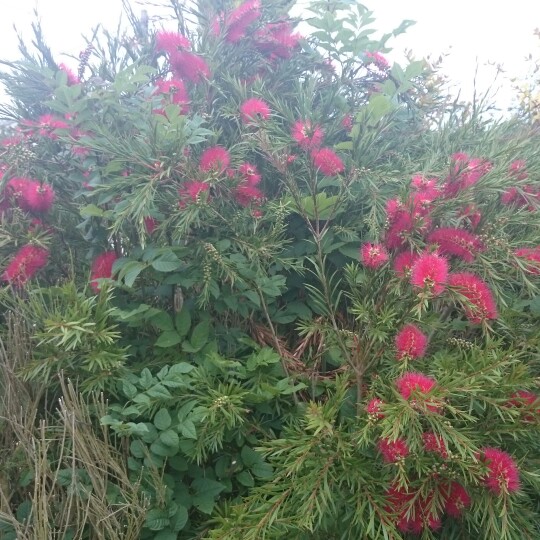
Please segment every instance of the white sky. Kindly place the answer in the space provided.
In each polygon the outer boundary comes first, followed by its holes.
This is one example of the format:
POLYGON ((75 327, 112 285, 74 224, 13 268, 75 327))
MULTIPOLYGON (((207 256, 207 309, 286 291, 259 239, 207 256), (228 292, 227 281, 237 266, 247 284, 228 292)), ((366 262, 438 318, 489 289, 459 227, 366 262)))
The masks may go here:
MULTIPOLYGON (((483 92, 490 87, 496 69, 485 66, 487 62, 502 64, 508 77, 525 75, 527 66, 524 58, 530 53, 540 59, 540 40, 533 35, 534 28, 540 27, 540 2, 536 0, 514 0, 507 2, 500 0, 455 0, 448 2, 429 0, 364 0, 364 4, 374 11, 377 19, 376 29, 383 31, 391 31, 404 19, 414 19, 418 23, 409 29, 405 35, 391 42, 395 49, 394 57, 399 58, 403 49, 411 49, 418 58, 431 54, 450 53, 444 64, 444 72, 448 74, 466 98, 471 98, 475 68, 479 65, 478 87, 483 92)), ((41 17, 46 39, 55 53, 70 53, 76 55, 85 46, 81 34, 89 35, 91 28, 101 21, 107 28, 114 28, 122 9, 120 0, 0 0, 0 59, 15 59, 17 55, 17 42, 13 27, 14 23, 24 35, 30 35, 30 24, 33 19, 33 9, 37 6, 41 17)), ((509 81, 498 94, 497 101, 503 107, 510 103, 512 94, 509 81)), ((140 10, 140 2, 131 1, 137 14, 140 10)), ((155 14, 158 9, 148 5, 149 15, 155 14)), ((308 0, 300 0, 300 4, 305 5, 308 0)))

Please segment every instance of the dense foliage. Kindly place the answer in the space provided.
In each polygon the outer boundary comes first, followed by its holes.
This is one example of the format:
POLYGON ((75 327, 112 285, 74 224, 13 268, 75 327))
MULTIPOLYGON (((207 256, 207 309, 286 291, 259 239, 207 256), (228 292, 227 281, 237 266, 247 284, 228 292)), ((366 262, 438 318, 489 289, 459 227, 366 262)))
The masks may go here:
POLYGON ((476 107, 461 107, 444 96, 438 77, 423 60, 391 65, 385 59, 390 38, 406 30, 408 23, 375 40, 372 13, 360 3, 334 0, 312 2, 305 19, 310 37, 300 36, 288 14, 294 2, 227 1, 186 4, 171 0, 174 27, 149 29, 131 14, 133 34, 91 39, 75 72, 55 62, 36 25, 36 53, 22 47, 23 61, 6 63, 1 77, 13 102, 2 111, 14 127, 1 146, 0 256, 2 263, 2 350, 3 421, 0 529, 5 538, 126 538, 157 539, 400 538, 416 534, 428 538, 537 538, 540 519, 540 403, 537 398, 540 249, 540 164, 534 136, 519 121, 487 122, 476 107))

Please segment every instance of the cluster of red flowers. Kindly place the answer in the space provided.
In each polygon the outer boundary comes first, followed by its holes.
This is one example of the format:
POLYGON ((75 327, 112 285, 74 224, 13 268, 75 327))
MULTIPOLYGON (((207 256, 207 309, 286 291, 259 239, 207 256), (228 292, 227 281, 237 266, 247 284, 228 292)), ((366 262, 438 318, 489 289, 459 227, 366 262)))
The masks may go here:
POLYGON ((260 0, 248 0, 227 14, 222 14, 213 21, 212 28, 214 35, 224 34, 226 40, 230 43, 235 43, 246 37, 246 33, 249 26, 259 19, 261 15, 261 5, 260 0))
POLYGON ((395 381, 396 387, 402 398, 408 401, 416 408, 421 408, 423 405, 427 409, 433 412, 439 412, 442 406, 441 402, 430 395, 438 383, 434 379, 422 373, 414 372, 407 372, 395 381))
POLYGON ((406 324, 397 335, 395 341, 396 341, 397 357, 398 360, 409 359, 415 359, 422 358, 425 354, 427 348, 428 340, 427 336, 416 326, 412 324, 406 324))
POLYGON ((291 136, 302 149, 309 152, 314 166, 326 176, 334 176, 344 171, 345 167, 340 157, 331 148, 321 148, 324 137, 324 133, 321 127, 309 121, 302 121, 300 120, 295 122, 292 128, 291 136))
MULTIPOLYGON (((166 80, 160 79, 155 82, 157 87, 154 93, 166 97, 162 105, 174 104, 179 106, 181 114, 187 114, 189 111, 189 106, 190 100, 189 95, 183 81, 179 79, 174 79, 166 80)), ((163 110, 157 110, 153 112, 163 113, 163 110)))
POLYGON ((23 286, 29 280, 42 268, 47 264, 49 254, 49 250, 43 247, 28 244, 19 249, 19 250, 11 260, 2 275, 2 280, 7 282, 15 286, 23 286))
MULTIPOLYGON (((506 190, 501 196, 501 202, 505 205, 513 205, 521 208, 525 208, 531 211, 535 211, 540 203, 540 186, 528 184, 523 184, 519 187, 513 186, 506 190)), ((509 173, 513 180, 520 181, 528 179, 528 175, 525 160, 516 160, 509 165, 509 173)))
POLYGON ((442 499, 443 503, 442 511, 455 518, 459 518, 465 509, 471 505, 471 497, 462 485, 454 481, 448 481, 442 483, 425 496, 404 487, 400 487, 395 484, 390 487, 387 492, 388 512, 397 513, 397 528, 404 533, 421 534, 425 528, 436 530, 441 527, 442 517, 434 503, 436 493, 442 499))
POLYGON ((489 490, 496 495, 513 492, 518 490, 520 485, 519 478, 519 470, 517 465, 513 458, 506 452, 496 448, 488 447, 482 449, 480 458, 487 466, 488 470, 483 482, 489 490))
POLYGON ((361 251, 361 258, 365 266, 369 268, 377 268, 385 264, 389 260, 389 256, 388 252, 384 246, 380 244, 367 243, 362 246, 361 251))
POLYGON ((94 260, 91 269, 90 280, 90 284, 94 292, 97 293, 101 290, 101 285, 98 280, 105 279, 110 279, 112 276, 112 271, 113 265, 117 258, 115 251, 107 251, 97 256, 94 260))
POLYGON ((263 120, 267 120, 270 115, 270 108, 266 102, 260 99, 256 98, 250 98, 242 103, 240 109, 242 121, 246 124, 249 124, 255 122, 259 119, 263 120))
POLYGON ((468 272, 450 274, 448 282, 449 286, 455 288, 457 292, 466 298, 466 302, 464 306, 466 317, 473 323, 479 324, 486 320, 497 318, 497 307, 491 291, 486 283, 477 276, 468 272))
MULTIPOLYGON (((478 235, 465 229, 456 227, 433 227, 431 214, 435 200, 444 197, 453 197, 461 191, 470 187, 491 170, 491 164, 484 159, 472 158, 465 154, 453 154, 451 161, 451 171, 445 182, 439 185, 437 179, 415 174, 410 182, 411 193, 406 202, 394 198, 386 202, 387 228, 383 244, 365 244, 361 249, 361 259, 367 268, 377 268, 390 258, 387 250, 397 250, 392 262, 393 269, 400 278, 408 278, 412 286, 435 296, 441 295, 449 286, 466 298, 465 314, 472 323, 480 323, 497 317, 496 303, 489 286, 479 277, 471 273, 451 273, 448 257, 456 257, 466 262, 473 262, 478 253, 484 251, 486 247, 478 235), (422 253, 416 253, 408 242, 414 233, 422 235, 430 247, 422 253)), ((529 272, 540 274, 540 248, 523 248, 515 252, 516 256, 531 262, 526 268, 529 272)), ((474 204, 470 204, 457 214, 474 230, 479 224, 481 216, 474 204)), ((523 179, 523 165, 516 161, 512 171, 523 179)))
POLYGON ((365 52, 366 64, 372 64, 376 66, 379 70, 385 70, 389 68, 389 64, 386 58, 379 52, 365 52))
POLYGON ((533 264, 525 264, 525 269, 532 274, 536 275, 540 275, 540 246, 537 246, 533 248, 520 248, 514 251, 515 256, 528 262, 533 264))
POLYGON ((80 80, 78 76, 66 65, 62 63, 57 67, 67 75, 67 82, 68 86, 72 86, 80 83, 80 80))
POLYGON ((34 213, 41 213, 48 212, 52 207, 54 200, 54 189, 48 184, 42 183, 38 181, 22 177, 14 177, 8 181, 2 194, 2 206, 4 209, 12 205, 16 205, 23 210, 34 213))

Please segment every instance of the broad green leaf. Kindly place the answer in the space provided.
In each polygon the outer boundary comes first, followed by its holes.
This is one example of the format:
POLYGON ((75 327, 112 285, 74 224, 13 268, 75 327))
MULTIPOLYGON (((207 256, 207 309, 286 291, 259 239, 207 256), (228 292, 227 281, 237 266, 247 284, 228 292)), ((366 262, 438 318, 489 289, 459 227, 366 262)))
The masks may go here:
POLYGON ((172 448, 178 449, 179 445, 179 436, 175 431, 171 429, 167 429, 167 430, 160 433, 159 438, 162 443, 172 448))
POLYGON ((162 431, 167 430, 171 425, 172 419, 168 410, 162 407, 156 414, 153 420, 153 422, 156 428, 162 431))
POLYGON ((158 531, 163 529, 169 525, 170 521, 167 512, 164 510, 154 508, 149 510, 146 515, 145 526, 146 527, 151 530, 158 531))
POLYGON ((191 346, 197 351, 204 347, 208 340, 210 328, 210 324, 208 320, 199 323, 193 330, 190 341, 191 346))
POLYGON ((184 305, 179 313, 176 314, 175 319, 175 325, 179 335, 185 338, 191 326, 191 315, 189 309, 184 305))
POLYGON ((182 337, 178 335, 177 331, 167 331, 162 333, 159 337, 156 342, 156 346, 165 348, 174 346, 181 342, 182 342, 182 337))

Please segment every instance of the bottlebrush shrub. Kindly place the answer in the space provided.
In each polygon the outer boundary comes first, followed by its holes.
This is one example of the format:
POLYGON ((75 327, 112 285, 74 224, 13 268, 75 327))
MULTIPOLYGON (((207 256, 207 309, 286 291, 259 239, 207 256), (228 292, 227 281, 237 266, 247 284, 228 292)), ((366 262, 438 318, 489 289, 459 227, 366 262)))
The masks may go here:
MULTIPOLYGON (((540 242, 538 136, 516 121, 492 125, 445 99, 434 74, 423 61, 390 66, 387 40, 370 40, 371 11, 339 1, 314 2, 308 22, 315 34, 300 37, 282 2, 200 2, 200 28, 188 8, 177 5, 181 18, 145 34, 139 24, 123 50, 97 43, 83 52, 76 79, 54 63, 40 36, 37 61, 30 55, 1 76, 13 101, 9 116, 18 121, 1 147, 0 248, 3 304, 23 315, 33 333, 33 353, 19 375, 61 398, 57 375, 61 370, 85 392, 103 391, 109 405, 101 420, 115 434, 110 443, 117 446, 149 503, 140 538, 346 538, 399 538, 409 534, 443 538, 534 538, 539 517, 537 376, 538 278, 535 255, 540 242)), ((23 505, 30 490, 18 491, 12 505, 23 505)))

